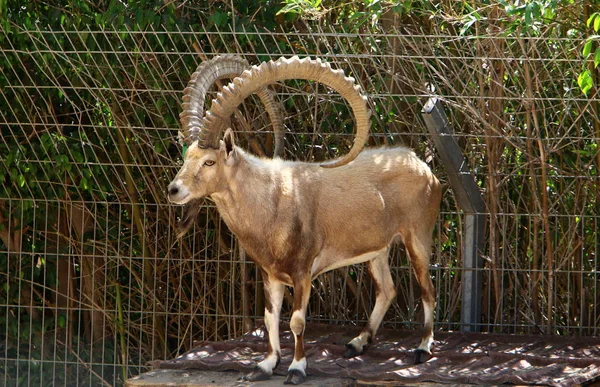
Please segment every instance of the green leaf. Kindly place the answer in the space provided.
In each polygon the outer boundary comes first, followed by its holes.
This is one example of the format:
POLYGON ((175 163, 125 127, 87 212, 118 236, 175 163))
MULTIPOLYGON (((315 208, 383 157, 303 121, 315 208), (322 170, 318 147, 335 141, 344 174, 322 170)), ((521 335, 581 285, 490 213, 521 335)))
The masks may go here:
POLYGON ((586 94, 592 89, 593 85, 593 81, 590 70, 588 69, 587 69, 581 73, 578 77, 577 81, 580 88, 584 94, 586 94))
POLYGON ((459 34, 462 36, 466 34, 467 32, 471 27, 477 20, 476 18, 472 18, 464 24, 461 28, 459 34))
POLYGON ((594 21, 594 31, 597 32, 600 30, 600 14, 597 14, 597 15, 594 21))
MULTIPOLYGON (((369 2, 371 3, 367 5, 367 8, 372 7, 378 4, 381 0, 372 0, 369 2)), ((317 6, 322 2, 320 0, 316 3, 318 3, 317 6)))
POLYGON ((82 163, 84 162, 84 158, 81 152, 77 151, 73 151, 72 153, 73 157, 78 163, 82 163))
POLYGON ((15 152, 10 152, 7 156, 5 160, 6 166, 10 166, 13 162, 15 158, 15 152))
POLYGON ((525 17, 524 21, 526 26, 530 26, 532 22, 532 3, 529 3, 526 7, 524 15, 525 17))
POLYGON ((541 10, 540 3, 536 2, 532 2, 534 3, 531 3, 531 7, 532 17, 535 19, 540 19, 541 15, 541 10))
POLYGON ((508 16, 514 16, 512 15, 522 14, 524 10, 525 10, 527 6, 526 5, 514 6, 513 7, 512 5, 507 7, 506 12, 508 16))
POLYGON ((155 152, 160 154, 162 153, 164 149, 161 141, 156 141, 155 140, 154 145, 155 152))
POLYGON ((135 13, 135 23, 140 26, 146 25, 145 24, 145 14, 142 9, 138 8, 135 13))
POLYGON ((597 67, 600 65, 600 48, 599 46, 596 50, 594 57, 594 66, 597 67))
POLYGON ((592 49, 592 45, 593 41, 592 40, 588 40, 585 44, 583 48, 582 53, 585 59, 586 58, 590 55, 592 49))
POLYGON ((218 27, 222 26, 226 24, 228 20, 228 15, 226 12, 216 11, 211 17, 212 20, 214 24, 218 27))
POLYGON ((599 12, 595 12, 594 14, 593 12, 587 20, 586 24, 588 28, 591 26, 592 22, 596 23, 595 22, 596 19, 597 21, 600 17, 600 13, 599 12))

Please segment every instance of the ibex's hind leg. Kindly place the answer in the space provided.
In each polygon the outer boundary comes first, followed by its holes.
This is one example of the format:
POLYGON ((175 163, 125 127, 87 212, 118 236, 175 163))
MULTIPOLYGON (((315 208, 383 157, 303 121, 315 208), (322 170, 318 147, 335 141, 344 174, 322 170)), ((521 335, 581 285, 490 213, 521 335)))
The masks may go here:
POLYGON ((349 342, 346 347, 345 357, 353 357, 362 354, 366 348, 371 342, 377 331, 389 307, 396 296, 396 290, 391 275, 388 260, 389 247, 368 263, 368 270, 372 277, 376 291, 376 302, 367 325, 360 334, 349 342))
POLYGON ((431 350, 433 343, 433 320, 436 298, 436 292, 430 276, 429 268, 431 249, 431 236, 424 231, 421 236, 413 235, 405 235, 404 241, 417 281, 420 285, 424 316, 424 325, 420 344, 415 353, 415 362, 418 363, 426 361, 431 357, 431 350))

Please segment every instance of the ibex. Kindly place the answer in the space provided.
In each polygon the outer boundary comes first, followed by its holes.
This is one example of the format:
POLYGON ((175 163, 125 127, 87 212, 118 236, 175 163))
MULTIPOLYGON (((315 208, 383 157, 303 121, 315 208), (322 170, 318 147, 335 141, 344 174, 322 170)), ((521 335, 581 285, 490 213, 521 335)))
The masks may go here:
MULTIPOLYGON (((185 104, 182 122, 192 141, 181 169, 168 187, 169 201, 179 204, 188 204, 188 223, 200 198, 209 197, 214 201, 220 214, 241 245, 261 269, 264 281, 265 301, 265 320, 269 343, 267 355, 246 378, 251 381, 269 379, 280 360, 279 320, 285 285, 293 286, 293 311, 289 325, 295 337, 295 352, 284 383, 299 384, 305 380, 307 365, 303 343, 306 311, 313 279, 321 273, 351 264, 366 262, 376 288, 376 302, 367 325, 361 333, 346 344, 346 357, 361 355, 375 335, 385 314, 396 295, 388 261, 389 246, 399 235, 404 243, 421 290, 424 314, 424 327, 420 344, 414 355, 417 362, 426 360, 430 354, 433 341, 433 317, 436 295, 429 273, 432 235, 441 199, 441 185, 425 163, 418 158, 413 151, 403 147, 362 150, 369 133, 369 111, 364 97, 352 79, 319 60, 293 58, 267 62, 245 71, 219 93, 204 117, 197 115, 194 107, 185 104), (344 157, 322 164, 260 158, 249 154, 235 144, 234 132, 228 128, 220 137, 229 117, 239 104, 252 93, 270 84, 289 79, 302 79, 318 81, 339 92, 350 103, 357 124, 355 143, 344 157)), ((193 88, 186 88, 186 101, 193 95, 193 88)))

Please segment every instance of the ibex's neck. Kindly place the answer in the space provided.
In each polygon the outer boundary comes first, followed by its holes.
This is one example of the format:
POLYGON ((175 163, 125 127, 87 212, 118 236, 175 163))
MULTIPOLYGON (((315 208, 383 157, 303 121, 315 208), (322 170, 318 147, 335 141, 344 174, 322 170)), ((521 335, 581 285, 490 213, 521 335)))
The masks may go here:
POLYGON ((238 148, 238 160, 222 191, 212 194, 211 197, 215 202, 221 216, 231 230, 240 238, 250 230, 256 230, 257 225, 267 224, 268 220, 274 216, 275 212, 272 202, 272 191, 273 185, 269 182, 273 178, 270 160, 262 160, 246 153, 238 148))

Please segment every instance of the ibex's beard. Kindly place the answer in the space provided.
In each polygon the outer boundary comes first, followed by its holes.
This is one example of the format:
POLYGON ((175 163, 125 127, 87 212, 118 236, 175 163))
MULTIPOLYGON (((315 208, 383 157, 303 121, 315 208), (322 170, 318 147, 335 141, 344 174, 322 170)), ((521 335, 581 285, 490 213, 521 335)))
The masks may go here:
POLYGON ((177 238, 181 238, 193 225, 201 209, 201 199, 191 199, 184 207, 182 216, 177 225, 177 238))

